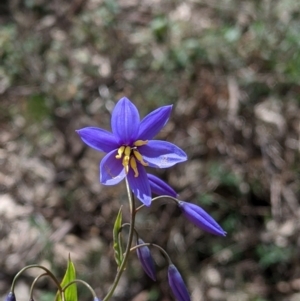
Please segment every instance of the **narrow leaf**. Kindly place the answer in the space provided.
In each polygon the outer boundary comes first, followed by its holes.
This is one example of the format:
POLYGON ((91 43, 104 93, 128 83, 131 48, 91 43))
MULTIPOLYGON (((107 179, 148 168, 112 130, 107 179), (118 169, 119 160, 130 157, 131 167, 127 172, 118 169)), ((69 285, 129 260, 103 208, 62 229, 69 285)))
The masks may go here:
MULTIPOLYGON (((63 287, 65 286, 72 281, 76 279, 76 272, 75 267, 69 256, 69 258, 67 268, 65 274, 61 283, 61 287, 63 287)), ((72 284, 66 289, 64 293, 65 297, 65 301, 78 301, 77 292, 77 288, 76 284, 72 284)), ((62 301, 61 296, 59 292, 57 292, 56 299, 56 301, 62 301)))
POLYGON ((122 206, 119 211, 116 219, 114 224, 113 233, 113 244, 115 259, 118 266, 120 267, 121 264, 123 259, 122 243, 120 235, 120 231, 122 226, 122 206))

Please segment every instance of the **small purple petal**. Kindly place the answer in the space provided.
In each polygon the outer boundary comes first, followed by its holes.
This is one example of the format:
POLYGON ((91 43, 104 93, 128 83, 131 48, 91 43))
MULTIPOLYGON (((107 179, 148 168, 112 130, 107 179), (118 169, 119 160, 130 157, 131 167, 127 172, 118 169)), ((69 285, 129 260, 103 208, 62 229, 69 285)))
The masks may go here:
POLYGON ((113 150, 118 148, 118 144, 114 135, 111 133, 107 131, 100 128, 92 127, 87 127, 76 131, 79 135, 83 142, 89 146, 99 151, 101 151, 107 153, 113 150))
POLYGON ((190 301, 190 296, 187 289, 182 277, 176 267, 172 264, 168 266, 168 278, 169 284, 174 295, 178 301, 190 301))
POLYGON ((139 128, 140 119, 138 110, 134 104, 130 100, 124 97, 119 100, 114 109, 112 113, 111 124, 113 134, 118 138, 118 142, 123 145, 127 145, 130 146, 136 140, 139 128))
POLYGON ((171 143, 165 141, 155 140, 150 140, 146 145, 139 147, 139 151, 142 155, 145 162, 149 163, 149 166, 153 167, 164 168, 170 167, 180 162, 186 161, 187 159, 185 152, 175 145, 171 143))
POLYGON ((128 180, 130 187, 132 190, 134 194, 144 205, 149 206, 151 205, 152 198, 151 197, 151 193, 149 181, 147 177, 146 171, 142 165, 138 163, 137 165, 138 173, 139 173, 138 177, 134 177, 134 172, 130 168, 128 175, 128 180))
POLYGON ((102 300, 97 297, 94 297, 93 301, 100 301, 102 300))
MULTIPOLYGON (((146 274, 154 281, 156 281, 155 271, 155 267, 154 262, 149 249, 147 246, 142 246, 144 247, 137 248, 137 255, 146 274)), ((137 245, 144 244, 144 242, 142 239, 138 239, 137 245)))
POLYGON ((205 211, 200 207, 194 204, 189 203, 181 201, 178 204, 179 208, 182 210, 183 214, 188 220, 201 229, 206 231, 212 234, 220 236, 226 236, 226 233, 216 221, 205 211))
POLYGON ((5 301, 16 301, 15 294, 12 292, 11 292, 6 296, 5 301))
POLYGON ((115 156, 117 155, 117 151, 113 150, 105 156, 102 160, 100 164, 100 182, 105 185, 113 185, 118 184, 121 180, 125 178, 126 175, 125 170, 122 164, 122 160, 120 159, 116 159, 115 156))
POLYGON ((178 196, 177 195, 177 193, 173 190, 174 189, 157 177, 151 174, 147 174, 150 185, 150 186, 152 193, 156 194, 157 195, 168 195, 174 197, 178 196))
POLYGON ((160 130, 164 127, 168 120, 172 109, 172 105, 161 107, 160 107, 144 117, 140 124, 139 132, 138 137, 139 140, 149 140, 156 136, 160 130))

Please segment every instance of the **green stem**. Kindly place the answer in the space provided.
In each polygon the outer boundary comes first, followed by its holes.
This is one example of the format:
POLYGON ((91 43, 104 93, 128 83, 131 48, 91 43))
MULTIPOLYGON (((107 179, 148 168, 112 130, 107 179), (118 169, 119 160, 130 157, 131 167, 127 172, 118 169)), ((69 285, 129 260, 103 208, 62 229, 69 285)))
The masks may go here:
MULTIPOLYGON (((160 199, 165 198, 169 199, 177 203, 175 204, 178 204, 179 200, 171 196, 167 195, 160 195, 162 196, 158 196, 154 198, 153 198, 151 203, 155 201, 160 199)), ((144 207, 146 206, 143 204, 141 205, 137 208, 136 208, 135 212, 136 210, 136 213, 144 207)))
MULTIPOLYGON (((130 223, 126 223, 122 224, 121 230, 125 227, 130 227, 130 223)), ((139 236, 137 231, 134 227, 133 231, 134 230, 137 240, 139 236)))
POLYGON ((135 222, 135 216, 136 212, 135 209, 135 205, 132 193, 131 192, 127 178, 125 178, 126 186, 128 197, 131 216, 130 219, 130 227, 129 232, 126 249, 124 255, 122 262, 118 270, 114 281, 112 285, 112 286, 107 294, 104 298, 103 301, 105 301, 109 300, 112 296, 115 290, 124 271, 128 260, 133 239, 135 222))
POLYGON ((15 288, 16 281, 22 273, 28 269, 35 268, 39 268, 45 271, 55 283, 57 287, 60 292, 61 293, 62 293, 62 289, 59 282, 58 281, 51 271, 44 267, 39 265, 29 265, 20 270, 14 278, 12 284, 11 288, 11 292, 14 292, 14 288, 15 288))
POLYGON ((62 289, 63 292, 65 292, 68 287, 74 284, 80 283, 87 287, 93 296, 94 300, 97 298, 96 294, 93 288, 86 282, 80 279, 76 279, 72 281, 65 285, 62 289))
POLYGON ((33 300, 33 292, 35 285, 39 279, 45 276, 49 276, 48 275, 47 273, 42 273, 44 274, 41 274, 35 278, 31 286, 29 296, 30 294, 30 299, 28 300, 33 300))
POLYGON ((137 245, 133 247, 132 247, 130 251, 134 251, 135 250, 142 247, 147 246, 158 248, 163 254, 168 262, 169 266, 170 264, 171 266, 172 262, 168 254, 163 248, 156 244, 152 243, 145 243, 137 245))

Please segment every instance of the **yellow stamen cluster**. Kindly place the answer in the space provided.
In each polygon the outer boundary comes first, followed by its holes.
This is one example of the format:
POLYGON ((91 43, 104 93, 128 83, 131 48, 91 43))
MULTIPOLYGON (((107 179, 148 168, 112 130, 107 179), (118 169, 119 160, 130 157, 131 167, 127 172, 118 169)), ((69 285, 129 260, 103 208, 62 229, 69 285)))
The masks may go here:
POLYGON ((138 172, 137 165, 137 161, 144 166, 148 166, 148 162, 147 164, 143 159, 142 155, 139 153, 138 148, 140 146, 145 145, 149 142, 146 140, 147 141, 140 140, 136 140, 138 141, 134 142, 133 147, 127 146, 120 146, 117 152, 119 153, 116 156, 117 160, 118 159, 124 158, 122 160, 122 165, 124 166, 126 174, 128 174, 130 166, 133 169, 135 178, 136 176, 137 178, 139 174, 138 172))

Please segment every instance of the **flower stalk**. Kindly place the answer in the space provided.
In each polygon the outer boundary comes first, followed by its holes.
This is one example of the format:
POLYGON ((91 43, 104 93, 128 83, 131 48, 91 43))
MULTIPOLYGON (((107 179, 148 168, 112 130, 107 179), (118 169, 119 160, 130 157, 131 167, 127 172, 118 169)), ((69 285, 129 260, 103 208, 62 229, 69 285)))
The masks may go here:
POLYGON ((173 263, 172 262, 167 252, 160 246, 156 244, 152 243, 144 243, 142 244, 137 245, 133 247, 132 247, 130 251, 133 251, 139 248, 141 248, 145 246, 155 247, 155 248, 159 249, 165 258, 168 262, 169 265, 173 263))
POLYGON ((129 185, 129 184, 126 177, 125 179, 126 187, 128 198, 130 210, 130 225, 126 248, 124 255, 123 260, 118 270, 113 283, 112 286, 107 294, 103 299, 103 301, 108 301, 112 296, 116 288, 125 269, 128 259, 130 252, 134 234, 135 228, 135 217, 136 215, 134 198, 129 185))
POLYGON ((43 273, 41 274, 34 279, 34 281, 33 281, 31 286, 29 296, 30 294, 30 300, 33 300, 33 292, 35 285, 39 279, 45 276, 49 276, 48 275, 47 273, 43 273))
POLYGON ((60 284, 57 279, 52 272, 43 266, 33 264, 35 265, 30 265, 25 267, 18 272, 14 278, 12 284, 11 288, 11 292, 14 293, 14 291, 17 279, 19 278, 22 273, 29 269, 34 268, 38 268, 44 270, 47 275, 51 278, 56 285, 57 288, 62 296, 62 301, 63 299, 63 293, 62 288, 60 284))

